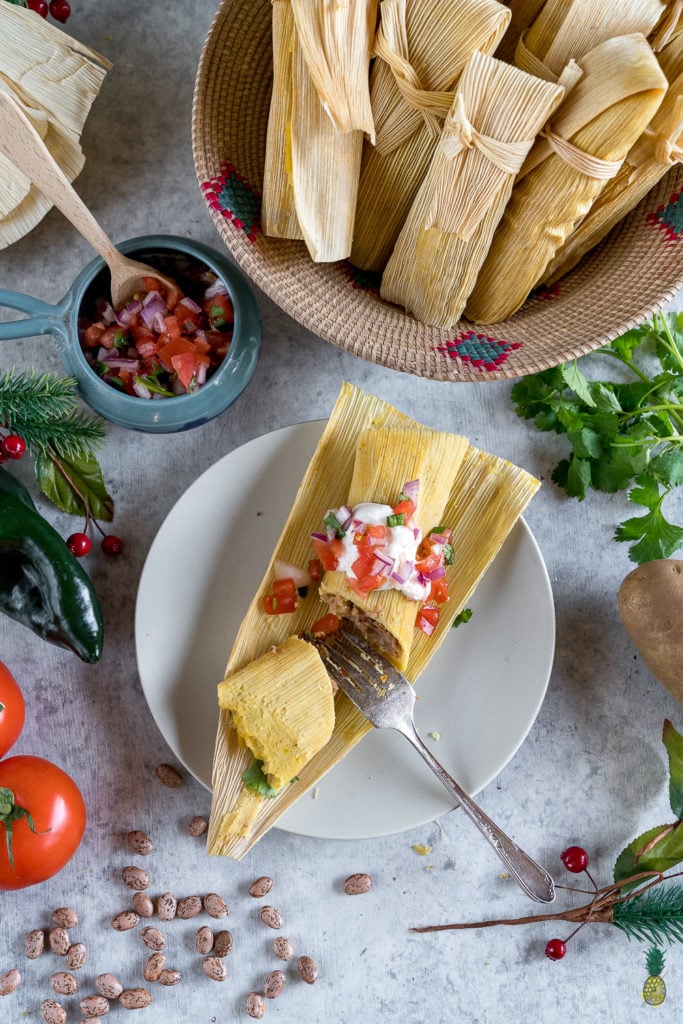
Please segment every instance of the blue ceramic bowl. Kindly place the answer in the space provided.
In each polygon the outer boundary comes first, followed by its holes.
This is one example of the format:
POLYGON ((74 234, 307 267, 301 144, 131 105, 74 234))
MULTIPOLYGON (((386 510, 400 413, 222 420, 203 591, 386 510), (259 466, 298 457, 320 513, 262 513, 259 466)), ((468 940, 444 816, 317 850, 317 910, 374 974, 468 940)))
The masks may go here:
POLYGON ((87 315, 90 305, 97 295, 108 295, 109 271, 101 258, 96 258, 80 273, 63 299, 53 307, 39 299, 9 290, 0 290, 0 305, 28 313, 28 318, 0 323, 0 341, 49 334, 59 350, 66 372, 76 378, 82 398, 93 410, 111 422, 132 429, 154 433, 175 432, 200 426, 228 408, 242 392, 253 374, 259 354, 261 339, 260 314, 254 293, 244 274, 225 257, 201 243, 173 236, 151 235, 131 239, 116 246, 125 254, 154 266, 158 259, 164 264, 158 268, 173 277, 173 263, 180 267, 189 260, 198 262, 216 274, 228 289, 234 308, 234 334, 228 353, 219 367, 195 393, 157 400, 150 400, 124 394, 100 379, 88 364, 81 350, 77 326, 79 316, 87 315))

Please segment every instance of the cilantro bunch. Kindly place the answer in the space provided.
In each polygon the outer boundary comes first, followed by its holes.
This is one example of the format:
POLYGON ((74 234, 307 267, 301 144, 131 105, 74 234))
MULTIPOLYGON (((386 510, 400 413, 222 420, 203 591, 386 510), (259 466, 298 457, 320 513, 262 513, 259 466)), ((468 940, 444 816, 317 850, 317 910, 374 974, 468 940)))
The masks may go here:
POLYGON ((616 529, 615 540, 630 543, 629 556, 636 563, 669 557, 683 545, 683 528, 667 520, 662 507, 669 493, 683 484, 683 313, 675 314, 656 314, 652 322, 629 331, 607 346, 581 360, 581 369, 576 360, 517 381, 510 392, 518 416, 532 420, 539 430, 566 434, 572 453, 555 467, 551 479, 570 496, 583 500, 590 489, 611 493, 629 489, 628 499, 646 512, 623 520, 616 529), (582 369, 596 366, 598 358, 609 357, 621 366, 615 380, 590 379, 582 369))

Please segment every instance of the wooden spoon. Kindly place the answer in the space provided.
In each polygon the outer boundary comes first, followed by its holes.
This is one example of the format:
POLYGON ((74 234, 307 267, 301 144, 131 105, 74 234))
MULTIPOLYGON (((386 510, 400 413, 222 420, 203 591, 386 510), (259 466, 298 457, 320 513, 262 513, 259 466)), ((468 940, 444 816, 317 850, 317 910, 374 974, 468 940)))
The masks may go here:
POLYGON ((126 257, 116 248, 77 193, 54 159, 43 141, 12 96, 0 88, 0 150, 62 213, 104 259, 111 273, 112 306, 117 309, 123 308, 132 298, 135 293, 147 290, 142 281, 143 277, 155 277, 164 287, 175 288, 175 283, 152 267, 126 257))

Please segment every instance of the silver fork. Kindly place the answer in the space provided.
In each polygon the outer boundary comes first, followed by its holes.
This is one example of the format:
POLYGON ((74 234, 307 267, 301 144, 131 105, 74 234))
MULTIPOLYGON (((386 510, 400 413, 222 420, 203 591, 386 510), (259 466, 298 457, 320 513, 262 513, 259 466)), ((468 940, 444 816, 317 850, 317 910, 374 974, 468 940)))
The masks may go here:
POLYGON ((340 630, 336 633, 315 642, 332 679, 376 728, 393 728, 406 737, 418 751, 441 782, 483 834, 520 886, 532 900, 549 904, 555 898, 554 882, 549 873, 531 858, 492 821, 440 764, 422 740, 414 724, 413 713, 415 691, 405 677, 355 633, 340 630))

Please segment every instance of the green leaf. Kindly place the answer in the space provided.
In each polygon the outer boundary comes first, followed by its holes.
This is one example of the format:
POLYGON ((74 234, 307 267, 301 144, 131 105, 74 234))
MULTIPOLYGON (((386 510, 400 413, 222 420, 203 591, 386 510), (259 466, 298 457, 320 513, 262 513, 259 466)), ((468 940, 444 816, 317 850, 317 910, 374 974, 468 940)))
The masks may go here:
POLYGON ((638 564, 654 560, 671 557, 683 544, 683 529, 668 522, 659 508, 644 516, 631 518, 622 522, 615 532, 614 539, 618 541, 638 540, 629 550, 629 558, 638 564))
POLYGON ((619 355, 627 361, 631 361, 634 352, 650 335, 650 330, 648 325, 642 325, 626 332, 618 338, 611 342, 607 348, 619 355))
POLYGON ((587 426, 583 426, 578 430, 569 430, 568 435, 569 439, 573 445, 575 458, 584 459, 590 459, 599 457, 603 450, 601 434, 587 426))
POLYGON ((613 385, 601 382, 593 382, 592 392, 591 393, 597 410, 619 413, 623 411, 621 404, 614 390, 613 385))
POLYGON ((579 368, 577 359, 570 363, 563 364, 561 368, 563 378, 568 387, 572 389, 577 396, 589 407, 595 407, 595 402, 590 391, 592 391, 591 384, 579 368))
POLYGON ((671 447, 665 449, 653 458, 650 464, 651 471, 656 480, 666 487, 671 488, 683 485, 683 450, 671 447))
POLYGON ((549 399, 562 391, 564 386, 561 369, 556 367, 537 374, 529 375, 515 382, 511 389, 511 397, 516 409, 517 416, 527 419, 533 419, 539 412, 544 411, 549 399))
POLYGON ((614 877, 616 883, 638 872, 657 871, 666 872, 683 861, 683 828, 679 823, 675 825, 660 825, 646 831, 636 838, 621 852, 615 864, 614 877))
POLYGON ((669 762, 669 774, 670 778, 669 789, 670 802, 672 810, 677 819, 683 818, 683 737, 674 727, 668 718, 663 724, 662 740, 667 751, 669 762))
POLYGON ((634 478, 643 472, 647 463, 647 455, 642 448, 611 447, 601 458, 592 462, 591 482, 593 487, 602 492, 615 493, 628 487, 634 478))
POLYGON ((262 769, 263 765, 263 760, 255 759, 250 767, 243 772, 242 779, 244 785, 248 788, 254 790, 264 797, 271 798, 277 796, 280 791, 275 789, 269 785, 267 778, 262 769))
POLYGON ((455 618, 452 624, 452 628, 456 628, 460 625, 468 622, 472 617, 473 612, 471 608, 464 608, 455 618))
POLYGON ((576 498, 580 501, 584 499, 591 482, 591 465, 587 460, 572 458, 569 463, 565 488, 568 495, 576 498))
POLYGON ((36 479, 41 490, 57 507, 70 514, 85 515, 83 502, 76 492, 77 490, 87 503, 90 514, 95 518, 107 522, 111 522, 114 510, 114 503, 106 488, 100 466, 95 456, 82 457, 77 459, 62 458, 58 460, 40 452, 36 457, 35 464, 36 479), (64 472, 60 471, 57 462, 62 466, 64 472))

